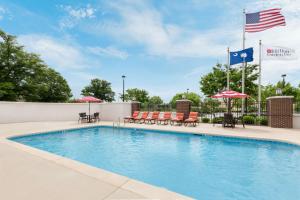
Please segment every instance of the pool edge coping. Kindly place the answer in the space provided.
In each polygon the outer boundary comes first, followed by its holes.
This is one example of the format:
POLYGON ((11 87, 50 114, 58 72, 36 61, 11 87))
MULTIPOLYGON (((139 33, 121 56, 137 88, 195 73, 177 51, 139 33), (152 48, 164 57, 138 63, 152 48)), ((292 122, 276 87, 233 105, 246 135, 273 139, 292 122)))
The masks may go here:
MULTIPOLYGON (((286 139, 271 138, 263 137, 257 137, 249 135, 240 135, 222 134, 205 132, 205 130, 202 131, 204 132, 194 132, 183 130, 175 130, 155 129, 146 127, 127 127, 123 126, 118 128, 125 129, 140 129, 145 130, 156 131, 169 132, 174 133, 189 134, 193 135, 194 134, 203 136, 222 137, 244 139, 254 140, 270 142, 277 142, 286 144, 293 145, 300 147, 300 142, 290 141, 292 140, 286 139)), ((37 135, 42 134, 44 134, 61 131, 69 131, 73 130, 84 129, 102 127, 107 127, 114 128, 112 127, 114 126, 105 124, 105 125, 104 125, 99 124, 95 125, 80 127, 76 127, 70 128, 56 129, 48 131, 39 131, 21 134, 19 134, 16 136, 8 136, 3 138, 10 141, 14 138, 24 137, 37 135)))

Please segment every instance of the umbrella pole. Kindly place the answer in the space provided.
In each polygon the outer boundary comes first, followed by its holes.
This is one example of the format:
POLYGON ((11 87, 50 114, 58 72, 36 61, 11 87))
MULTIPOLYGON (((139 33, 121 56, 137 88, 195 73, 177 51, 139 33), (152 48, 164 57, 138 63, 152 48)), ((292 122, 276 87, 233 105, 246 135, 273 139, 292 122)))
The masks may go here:
POLYGON ((228 98, 227 103, 228 114, 229 113, 231 113, 231 98, 228 98))
POLYGON ((90 101, 89 103, 89 116, 90 114, 90 101))

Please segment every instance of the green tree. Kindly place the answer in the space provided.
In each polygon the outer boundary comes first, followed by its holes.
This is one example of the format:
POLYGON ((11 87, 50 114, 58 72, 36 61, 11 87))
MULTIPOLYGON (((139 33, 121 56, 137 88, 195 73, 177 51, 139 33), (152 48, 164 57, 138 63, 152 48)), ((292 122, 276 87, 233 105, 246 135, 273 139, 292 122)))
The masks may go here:
POLYGON ((20 92, 23 91, 22 85, 22 81, 25 77, 29 75, 28 71, 29 71, 28 67, 26 64, 26 55, 24 51, 23 52, 23 47, 17 45, 15 37, 7 34, 0 29, 0 36, 2 40, 0 42, 0 100, 17 101, 20 97, 20 92))
POLYGON ((115 94, 112 90, 111 85, 111 83, 105 80, 98 79, 96 78, 97 79, 92 79, 90 85, 86 86, 82 91, 81 94, 85 96, 93 96, 102 100, 104 100, 108 102, 110 102, 114 101, 114 98, 115 94))
POLYGON ((17 44, 16 37, 7 34, 1 30, 0 31, 0 100, 17 101, 21 100, 32 101, 44 101, 65 102, 72 96, 71 91, 67 83, 60 74, 51 69, 40 59, 38 55, 26 52, 23 47, 17 44))
POLYGON ((282 91, 282 95, 289 96, 294 96, 294 98, 296 101, 300 101, 300 87, 294 87, 289 83, 283 83, 283 81, 280 81, 276 83, 278 84, 272 85, 270 84, 264 87, 263 86, 262 95, 262 100, 267 100, 265 99, 271 96, 277 96, 276 91, 277 89, 281 89, 282 91))
POLYGON ((149 101, 149 96, 147 91, 142 89, 134 88, 130 89, 127 89, 125 94, 124 97, 125 101, 138 101, 142 103, 150 102, 149 101))
POLYGON ((176 106, 176 101, 179 100, 186 98, 187 99, 191 101, 192 101, 192 105, 195 106, 199 106, 200 100, 200 96, 197 94, 193 92, 186 93, 186 92, 184 93, 178 93, 174 96, 170 102, 174 108, 175 104, 176 106))
POLYGON ((201 112, 204 113, 219 112, 220 110, 220 108, 221 102, 216 99, 209 98, 205 98, 201 103, 201 112))
POLYGON ((25 100, 28 101, 51 102, 66 102, 72 96, 71 91, 71 90, 68 85, 67 82, 59 73, 54 70, 50 68, 45 67, 37 74, 36 74, 34 79, 29 79, 27 85, 26 85, 28 93, 28 94, 25 95, 25 100))
MULTIPOLYGON (((227 88, 227 70, 226 65, 216 64, 218 65, 214 66, 212 72, 209 73, 201 77, 200 84, 200 89, 203 93, 203 94, 207 96, 211 96, 227 88)), ((257 84, 254 82, 258 79, 258 75, 257 68, 258 70, 258 65, 247 65, 245 69, 245 93, 253 97, 257 97, 257 84)), ((242 88, 242 68, 232 67, 230 69, 230 89, 236 91, 241 92, 242 88)))
POLYGON ((151 104, 158 105, 163 104, 163 100, 158 96, 152 96, 149 100, 149 104, 151 104))

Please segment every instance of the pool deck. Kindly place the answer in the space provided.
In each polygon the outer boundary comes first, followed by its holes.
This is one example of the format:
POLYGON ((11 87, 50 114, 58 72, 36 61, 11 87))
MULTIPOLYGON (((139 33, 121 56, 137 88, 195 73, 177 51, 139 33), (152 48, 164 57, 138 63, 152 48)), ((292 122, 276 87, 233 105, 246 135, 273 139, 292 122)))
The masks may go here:
MULTIPOLYGON (((69 159, 14 142, 6 139, 9 137, 49 131, 101 125, 112 125, 112 122, 101 122, 97 124, 78 124, 75 122, 26 122, 28 123, 0 124, 0 199, 4 199, 15 200, 20 199, 24 200, 69 199, 75 200, 80 199, 87 199, 91 200, 96 199, 189 199, 189 197, 184 196, 166 189, 157 187, 97 168, 69 159)), ((125 127, 145 128, 149 129, 185 132, 200 134, 261 139, 266 140, 281 141, 300 145, 300 129, 276 129, 267 127, 249 126, 243 128, 239 126, 234 129, 228 128, 224 129, 220 125, 202 124, 196 127, 173 126, 133 124, 125 124, 125 127)))

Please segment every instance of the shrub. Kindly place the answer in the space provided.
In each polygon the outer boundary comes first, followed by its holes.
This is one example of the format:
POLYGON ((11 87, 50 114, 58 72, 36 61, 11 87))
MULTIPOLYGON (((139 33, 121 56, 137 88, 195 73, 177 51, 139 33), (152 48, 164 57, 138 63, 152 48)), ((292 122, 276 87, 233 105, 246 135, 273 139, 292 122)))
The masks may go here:
POLYGON ((266 118, 262 118, 260 124, 266 126, 268 125, 268 119, 266 118))
POLYGON ((224 118, 222 117, 217 117, 213 118, 212 122, 215 124, 220 123, 222 123, 224 118))
POLYGON ((202 123, 209 123, 210 121, 210 119, 208 118, 202 118, 202 123))
POLYGON ((267 118, 263 117, 259 117, 261 118, 257 117, 256 119, 256 123, 259 125, 267 126, 268 125, 268 121, 267 118))
POLYGON ((247 124, 255 124, 255 117, 247 115, 248 116, 244 116, 243 119, 244 123, 247 124))

